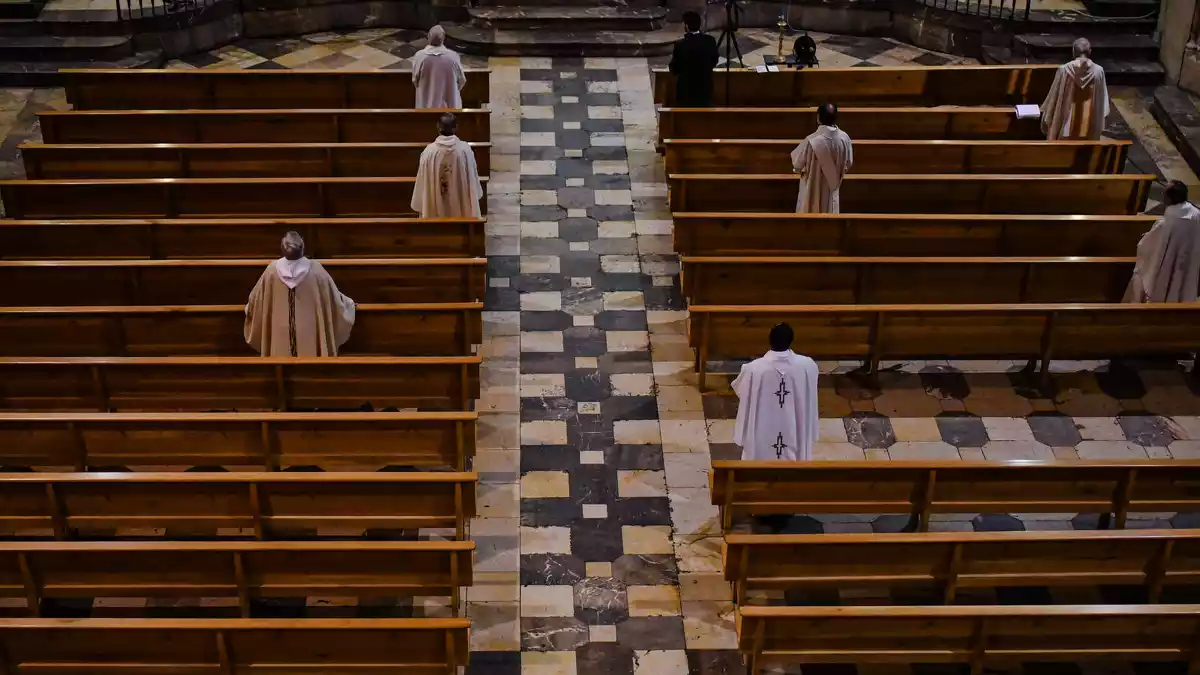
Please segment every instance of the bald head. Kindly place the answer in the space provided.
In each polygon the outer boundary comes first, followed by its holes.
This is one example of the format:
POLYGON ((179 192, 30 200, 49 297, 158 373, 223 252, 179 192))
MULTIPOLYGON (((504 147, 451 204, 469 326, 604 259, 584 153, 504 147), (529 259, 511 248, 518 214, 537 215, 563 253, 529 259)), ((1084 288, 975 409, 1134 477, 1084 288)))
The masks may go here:
POLYGON ((456 116, 451 113, 445 113, 439 118, 438 125, 439 134, 443 136, 451 136, 456 135, 456 116))
POLYGON ((445 39, 445 30, 440 25, 436 25, 430 29, 428 33, 428 41, 431 46, 442 46, 445 39))
POLYGON ((1089 41, 1085 38, 1077 38, 1073 44, 1073 53, 1076 58, 1082 56, 1090 58, 1092 49, 1089 41))
POLYGON ((835 126, 837 118, 837 106, 832 103, 823 103, 818 107, 817 114, 819 124, 826 126, 835 126))

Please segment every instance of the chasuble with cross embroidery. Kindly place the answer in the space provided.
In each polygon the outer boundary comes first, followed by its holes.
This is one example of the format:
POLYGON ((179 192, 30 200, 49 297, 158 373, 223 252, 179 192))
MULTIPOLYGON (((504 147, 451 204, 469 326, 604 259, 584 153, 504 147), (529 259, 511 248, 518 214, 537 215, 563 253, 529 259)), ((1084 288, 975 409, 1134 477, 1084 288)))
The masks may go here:
POLYGON ((819 423, 817 404, 817 388, 818 368, 812 359, 787 350, 782 352, 769 351, 762 357, 744 366, 732 386, 739 399, 734 435, 734 440, 742 449, 742 460, 807 460, 812 458, 812 444, 817 440, 819 423))

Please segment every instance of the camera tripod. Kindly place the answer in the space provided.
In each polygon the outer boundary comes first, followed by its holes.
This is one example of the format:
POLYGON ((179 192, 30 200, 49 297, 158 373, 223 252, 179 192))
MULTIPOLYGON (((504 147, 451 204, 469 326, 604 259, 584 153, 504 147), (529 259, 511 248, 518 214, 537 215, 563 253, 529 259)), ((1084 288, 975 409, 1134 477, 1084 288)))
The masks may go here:
POLYGON ((718 53, 724 44, 726 78, 725 97, 725 106, 729 108, 730 100, 730 92, 731 88, 728 83, 732 60, 732 55, 736 54, 739 68, 745 68, 741 51, 736 41, 736 37, 740 22, 740 8, 735 0, 724 0, 725 14, 725 20, 723 29, 717 41, 718 53))

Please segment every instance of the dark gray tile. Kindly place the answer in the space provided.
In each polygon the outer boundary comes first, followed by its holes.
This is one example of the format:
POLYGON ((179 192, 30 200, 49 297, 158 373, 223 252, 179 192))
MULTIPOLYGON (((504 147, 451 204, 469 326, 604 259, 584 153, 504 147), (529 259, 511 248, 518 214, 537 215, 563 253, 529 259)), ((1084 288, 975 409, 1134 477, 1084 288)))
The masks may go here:
POLYGON ((1153 446, 1166 447, 1176 439, 1165 418, 1155 415, 1131 413, 1122 413, 1117 420, 1128 440, 1142 446, 1153 446))
POLYGON ((979 514, 971 521, 974 529, 979 532, 1023 531, 1026 529, 1023 522, 1017 518, 1007 514, 979 514))
POLYGON ((639 446, 623 445, 615 445, 605 449, 605 465, 614 470, 663 470, 664 465, 662 445, 643 445, 639 446))
MULTIPOLYGON (((690 675, 746 675, 746 668, 741 653, 735 650, 689 650, 687 654, 690 675)), ((620 634, 620 627, 617 632, 620 634)), ((849 675, 853 675, 852 671, 849 675)))
POLYGON ((628 585, 678 585, 679 571, 673 555, 639 555, 625 554, 613 562, 613 576, 628 585))
POLYGON ((1072 418, 1061 413, 1047 412, 1037 412, 1026 418, 1032 430, 1035 440, 1043 444, 1054 447, 1074 447, 1082 440, 1077 426, 1072 418))
POLYGON ((576 402, 570 398, 558 397, 526 397, 520 399, 520 413, 521 421, 567 420, 572 419, 578 414, 576 402))
POLYGON ((610 562, 620 557, 623 553, 622 537, 620 524, 610 519, 581 519, 571 524, 571 547, 573 555, 587 562, 610 562))
POLYGON ((983 447, 988 441, 987 431, 981 418, 967 413, 945 412, 938 414, 935 418, 943 441, 956 447, 983 447))
POLYGON ((573 556, 564 554, 529 554, 521 556, 520 565, 520 585, 573 585, 586 578, 585 567, 583 562, 573 556))
POLYGON ((542 498, 538 499, 526 498, 520 500, 520 521, 522 526, 529 527, 568 527, 578 520, 582 518, 582 511, 578 504, 574 502, 572 498, 542 498))
MULTIPOLYGON (((602 312, 595 316, 595 325, 603 330, 630 331, 644 331, 648 329, 647 316, 645 311, 633 310, 613 310, 602 312)), ((605 275, 610 278, 616 275, 605 275)))
POLYGON ((640 650, 683 650, 686 646, 685 642, 682 617, 674 616, 657 616, 653 617, 632 617, 617 624, 617 636, 618 644, 631 649, 640 650))
POLYGON ((962 373, 949 366, 927 366, 920 371, 919 376, 926 393, 940 399, 951 399, 964 400, 970 393, 970 388, 966 378, 962 373))
POLYGON ((624 525, 639 526, 668 526, 672 525, 669 501, 667 497, 640 497, 636 498, 618 498, 608 507, 609 517, 624 525))
POLYGON ((527 311, 521 311, 520 326, 522 331, 561 331, 573 326, 573 318, 564 312, 558 311, 527 311))
MULTIPOLYGON (((603 577, 587 578, 574 586, 575 616, 590 625, 612 625, 628 619, 628 601, 626 585, 612 578, 603 577)), ((613 671, 605 671, 606 674, 613 671)))
POLYGON ((886 449, 896 442, 895 434, 888 418, 878 413, 870 412, 856 412, 843 419, 848 441, 861 448, 886 449))
POLYGON ((587 624, 575 618, 569 617, 521 617, 521 651, 572 651, 588 643, 589 639, 589 630, 587 624))
POLYGON ((656 396, 613 396, 600 401, 603 418, 610 420, 656 420, 659 416, 656 396))

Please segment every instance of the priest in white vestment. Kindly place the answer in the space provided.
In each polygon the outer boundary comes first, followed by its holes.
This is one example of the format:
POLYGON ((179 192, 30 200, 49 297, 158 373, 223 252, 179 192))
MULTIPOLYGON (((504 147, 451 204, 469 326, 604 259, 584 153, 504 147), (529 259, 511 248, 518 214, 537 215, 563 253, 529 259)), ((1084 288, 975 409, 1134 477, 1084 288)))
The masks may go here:
POLYGON ((799 190, 796 213, 840 213, 840 186, 844 177, 853 165, 852 142, 848 135, 836 126, 837 107, 829 102, 818 107, 818 129, 801 142, 791 154, 793 168, 800 176, 799 190))
POLYGON ((356 306, 353 300, 339 292, 335 283, 320 263, 304 256, 304 241, 297 232, 287 232, 282 243, 283 257, 269 264, 252 290, 245 312, 244 336, 248 344, 264 356, 337 356, 338 350, 349 338, 355 319, 356 306))
POLYGON ((1081 38, 1075 41, 1073 47, 1074 60, 1060 67, 1056 74, 1046 99, 1041 108, 1041 127, 1048 140, 1096 140, 1101 138, 1110 107, 1104 69, 1090 59, 1091 45, 1087 39, 1081 38))
POLYGON ((416 90, 415 107, 419 109, 462 109, 462 103, 460 91, 465 85, 466 79, 459 55, 444 46, 445 32, 441 26, 435 26, 428 32, 428 45, 412 57, 412 79, 416 90))
POLYGON ((1168 186, 1165 197, 1167 207, 1164 214, 1138 242, 1135 267, 1124 298, 1125 302, 1196 302, 1200 283, 1200 210, 1188 201, 1187 185, 1173 180, 1168 186))
POLYGON ((484 194, 479 178, 475 156, 470 145, 456 137, 456 120, 454 114, 446 113, 439 119, 439 137, 425 148, 421 156, 410 206, 423 218, 452 218, 481 217, 481 200, 484 194))
POLYGON ((812 446, 818 437, 819 423, 817 400, 817 382, 819 373, 816 363, 810 358, 794 353, 790 348, 795 334, 788 324, 780 323, 769 334, 770 352, 744 366, 731 385, 739 399, 734 435, 735 443, 742 448, 742 460, 811 460, 812 446))

